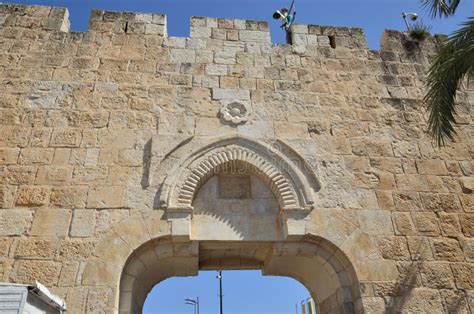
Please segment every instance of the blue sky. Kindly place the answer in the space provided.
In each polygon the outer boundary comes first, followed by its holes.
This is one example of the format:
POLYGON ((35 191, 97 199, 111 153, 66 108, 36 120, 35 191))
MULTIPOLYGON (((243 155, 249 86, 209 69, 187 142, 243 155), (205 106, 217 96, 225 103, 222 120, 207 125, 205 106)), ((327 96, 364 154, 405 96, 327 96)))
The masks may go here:
MULTIPOLYGON (((289 0, 101 0, 78 0, 70 1, 48 0, 36 0, 34 1, 10 1, 8 2, 49 5, 68 7, 73 31, 86 31, 90 11, 95 8, 108 10, 142 12, 165 13, 168 17, 168 31, 170 35, 184 37, 189 35, 189 16, 205 16, 263 20, 270 21, 272 42, 283 42, 284 38, 278 22, 272 20, 271 15, 274 10, 288 5, 289 0)), ((402 11, 419 13, 423 22, 432 26, 432 33, 441 33, 448 34, 455 30, 468 16, 473 15, 474 0, 463 0, 456 16, 448 19, 430 19, 420 5, 419 0, 296 0, 297 23, 342 26, 358 26, 364 29, 371 49, 378 49, 381 35, 384 29, 404 30, 405 26, 401 17, 402 11)), ((304 287, 293 279, 278 277, 262 277, 259 271, 246 271, 242 272, 225 272, 224 290, 225 298, 225 314, 248 313, 295 313, 294 303, 309 296, 304 287)), ((201 302, 201 314, 217 313, 218 299, 218 285, 214 272, 201 272, 198 277, 186 278, 172 278, 155 287, 146 302, 145 314, 158 313, 156 309, 161 308, 160 313, 193 313, 191 307, 183 303, 184 298, 200 296, 201 302)))
MULTIPOLYGON (((288 5, 291 0, 72 0, 68 1, 52 0, 10 1, 16 3, 30 3, 68 7, 71 15, 72 31, 86 31, 89 13, 93 8, 122 11, 165 13, 168 17, 168 30, 170 35, 184 37, 189 35, 189 16, 208 16, 247 19, 264 20, 270 21, 272 42, 284 42, 283 33, 279 28, 279 23, 271 19, 271 15, 274 10, 288 5)), ((456 16, 448 19, 441 19, 431 20, 420 6, 420 0, 296 0, 297 18, 297 23, 342 26, 356 26, 361 27, 365 30, 371 49, 378 49, 381 35, 384 29, 393 29, 404 30, 405 26, 401 17, 401 11, 416 12, 420 13, 423 22, 432 26, 432 33, 441 33, 450 34, 468 15, 473 15, 474 5, 474 0, 463 0, 456 16)))
MULTIPOLYGON (((223 271, 224 314, 261 314, 265 313, 278 314, 294 314, 296 303, 310 296, 306 288, 297 281, 286 277, 262 276, 260 271, 223 271)), ((193 307, 184 303, 185 298, 195 299, 199 295, 200 303, 200 314, 214 314, 219 313, 219 286, 216 278, 217 272, 213 271, 201 271, 197 277, 172 278, 164 281, 155 287, 147 298, 143 314, 165 313, 193 314, 193 307), (159 313, 156 309, 162 309, 159 313)))

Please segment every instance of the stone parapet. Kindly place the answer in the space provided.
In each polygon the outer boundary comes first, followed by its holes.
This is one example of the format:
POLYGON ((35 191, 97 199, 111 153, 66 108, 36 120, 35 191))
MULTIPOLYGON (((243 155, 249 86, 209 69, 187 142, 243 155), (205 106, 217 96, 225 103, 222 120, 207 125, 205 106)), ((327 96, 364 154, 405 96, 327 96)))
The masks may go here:
POLYGON ((68 8, 29 5, 6 4, 0 4, 0 27, 32 28, 30 29, 41 29, 49 31, 57 31, 68 32, 70 25, 68 8))
POLYGON ((167 36, 166 15, 162 14, 153 14, 109 11, 99 10, 94 10, 91 14, 89 22, 89 31, 95 32, 114 33, 144 34, 149 35, 167 36))

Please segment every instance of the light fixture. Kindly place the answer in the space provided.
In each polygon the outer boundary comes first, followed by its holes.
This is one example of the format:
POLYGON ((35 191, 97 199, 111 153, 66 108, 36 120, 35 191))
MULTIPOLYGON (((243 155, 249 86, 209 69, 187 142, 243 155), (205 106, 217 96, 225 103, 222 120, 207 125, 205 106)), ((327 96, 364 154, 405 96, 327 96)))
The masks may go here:
POLYGON ((402 12, 402 16, 407 27, 407 30, 410 31, 411 29, 410 25, 407 20, 407 16, 411 21, 415 22, 418 18, 418 14, 416 13, 412 13, 402 12))

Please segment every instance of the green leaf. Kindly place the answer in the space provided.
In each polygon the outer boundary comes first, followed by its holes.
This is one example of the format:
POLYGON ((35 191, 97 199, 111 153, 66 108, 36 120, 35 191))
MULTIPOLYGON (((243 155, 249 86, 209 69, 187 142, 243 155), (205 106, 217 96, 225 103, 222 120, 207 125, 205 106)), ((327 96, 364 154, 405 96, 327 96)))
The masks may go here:
POLYGON ((443 46, 431 67, 428 73, 426 84, 428 90, 424 100, 429 112, 428 126, 431 133, 438 146, 443 146, 446 139, 453 140, 456 133, 454 128, 455 120, 455 110, 456 92, 464 78, 474 71, 474 17, 470 17, 462 26, 459 30, 452 34, 448 40, 443 46))

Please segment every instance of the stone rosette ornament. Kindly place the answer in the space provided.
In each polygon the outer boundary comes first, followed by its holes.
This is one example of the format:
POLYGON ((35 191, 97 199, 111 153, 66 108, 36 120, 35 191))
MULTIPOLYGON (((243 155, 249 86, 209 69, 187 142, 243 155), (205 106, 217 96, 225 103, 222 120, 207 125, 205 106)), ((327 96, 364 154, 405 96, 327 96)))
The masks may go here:
POLYGON ((220 114, 221 118, 226 121, 233 124, 239 124, 244 123, 248 121, 252 113, 252 108, 250 104, 246 102, 240 101, 228 101, 221 104, 220 114))

